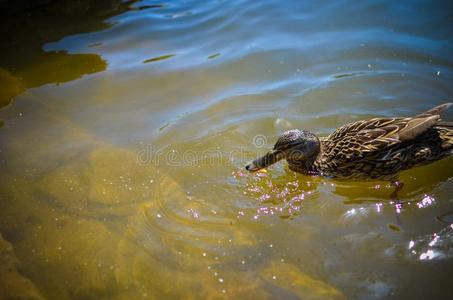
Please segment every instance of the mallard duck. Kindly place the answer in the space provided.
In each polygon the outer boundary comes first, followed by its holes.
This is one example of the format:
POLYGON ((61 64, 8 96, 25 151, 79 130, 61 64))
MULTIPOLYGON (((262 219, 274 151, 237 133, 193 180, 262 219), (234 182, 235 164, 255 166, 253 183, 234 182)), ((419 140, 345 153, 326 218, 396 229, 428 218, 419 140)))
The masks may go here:
POLYGON ((397 174, 403 170, 430 163, 445 157, 453 153, 453 122, 445 122, 441 120, 439 114, 452 105, 446 102, 414 117, 378 118, 359 121, 344 125, 322 140, 311 132, 295 129, 287 131, 280 135, 273 149, 263 156, 255 160, 246 166, 247 171, 256 171, 269 166, 282 159, 286 159, 291 170, 301 173, 319 175, 342 179, 374 179, 396 181, 397 174))

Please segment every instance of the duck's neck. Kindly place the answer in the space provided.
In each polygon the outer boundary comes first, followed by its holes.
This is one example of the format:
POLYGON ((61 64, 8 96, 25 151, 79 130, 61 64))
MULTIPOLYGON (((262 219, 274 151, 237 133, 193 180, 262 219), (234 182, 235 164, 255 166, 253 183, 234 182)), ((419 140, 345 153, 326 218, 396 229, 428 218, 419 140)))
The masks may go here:
POLYGON ((298 160, 293 160, 289 159, 287 160, 289 168, 294 171, 297 172, 307 174, 311 174, 316 173, 318 172, 315 164, 316 158, 316 157, 308 159, 302 161, 298 160))

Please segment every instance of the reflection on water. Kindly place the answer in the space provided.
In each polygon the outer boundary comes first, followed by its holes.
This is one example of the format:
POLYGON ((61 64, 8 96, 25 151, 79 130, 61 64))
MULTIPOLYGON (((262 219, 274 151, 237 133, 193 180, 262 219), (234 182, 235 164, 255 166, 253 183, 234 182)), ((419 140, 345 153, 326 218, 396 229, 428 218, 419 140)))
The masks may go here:
MULTIPOLYGON (((0 84, 2 88, 0 92, 0 107, 7 105, 13 98, 29 88, 37 87, 49 83, 57 84, 67 82, 79 78, 83 75, 98 72, 106 69, 107 63, 99 55, 87 53, 83 54, 68 54, 67 50, 57 51, 44 51, 42 48, 45 43, 60 39, 67 35, 83 32, 107 29, 110 25, 102 20, 125 11, 128 7, 120 1, 64 1, 56 1, 47 5, 39 5, 35 8, 21 11, 17 2, 13 11, 20 10, 12 14, 2 16, 0 23, 0 34, 2 38, 0 45, 0 84)), ((30 4, 24 1, 20 1, 25 7, 30 4)), ((6 10, 10 5, 2 3, 6 10)))
MULTIPOLYGON (((376 116, 413 115, 451 98, 453 77, 451 8, 448 3, 371 1, 318 3, 302 1, 187 1, 58 1, 3 18, 0 31, 7 42, 0 45, 0 100, 3 107, 0 111, 0 261, 9 268, 0 270, 0 297, 21 296, 36 299, 221 299, 280 299, 419 298, 421 286, 427 298, 440 299, 451 295, 452 250, 451 225, 453 175, 451 158, 402 173, 400 179, 405 184, 397 199, 389 199, 394 188, 387 182, 352 182, 295 174, 282 163, 253 175, 242 170, 245 162, 268 150, 281 132, 291 128, 303 128, 324 136, 343 123, 376 116)), ((453 120, 453 110, 444 115, 446 120, 453 120)))
POLYGON ((437 233, 435 233, 417 238, 416 241, 412 240, 409 243, 408 248, 410 255, 417 256, 421 260, 427 260, 447 258, 451 258, 453 254, 453 247, 452 243, 453 235, 453 225, 443 228, 443 229, 437 233))

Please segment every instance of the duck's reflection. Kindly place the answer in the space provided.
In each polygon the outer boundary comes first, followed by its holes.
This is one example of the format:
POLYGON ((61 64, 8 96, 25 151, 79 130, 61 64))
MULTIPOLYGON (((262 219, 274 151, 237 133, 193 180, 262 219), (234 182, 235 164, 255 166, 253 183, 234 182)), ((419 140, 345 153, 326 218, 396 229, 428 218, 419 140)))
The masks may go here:
POLYGON ((418 200, 424 195, 430 194, 436 187, 453 178, 453 170, 450 166, 453 159, 447 159, 433 164, 413 169, 400 174, 399 179, 405 185, 398 194, 398 199, 391 199, 390 195, 395 187, 388 182, 382 181, 366 181, 362 182, 344 181, 333 181, 335 185, 334 193, 345 198, 344 204, 357 204, 369 202, 388 202, 396 200, 402 203, 411 202, 418 200))

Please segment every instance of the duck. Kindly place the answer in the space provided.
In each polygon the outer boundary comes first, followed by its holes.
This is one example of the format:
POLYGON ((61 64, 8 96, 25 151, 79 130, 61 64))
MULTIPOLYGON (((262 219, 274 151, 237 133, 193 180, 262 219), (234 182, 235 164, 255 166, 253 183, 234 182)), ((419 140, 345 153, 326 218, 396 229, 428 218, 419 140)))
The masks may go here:
POLYGON ((289 169, 295 172, 310 175, 316 175, 345 180, 384 180, 392 182, 398 190, 402 187, 398 180, 398 175, 401 171, 427 164, 445 158, 453 153, 453 122, 447 122, 440 119, 440 114, 452 105, 452 103, 444 103, 416 116, 408 117, 375 118, 357 121, 341 126, 325 138, 321 138, 310 132, 305 130, 294 129, 283 132, 278 138, 273 148, 263 156, 256 159, 245 166, 246 170, 253 172, 266 168, 283 159, 287 161, 289 169))

